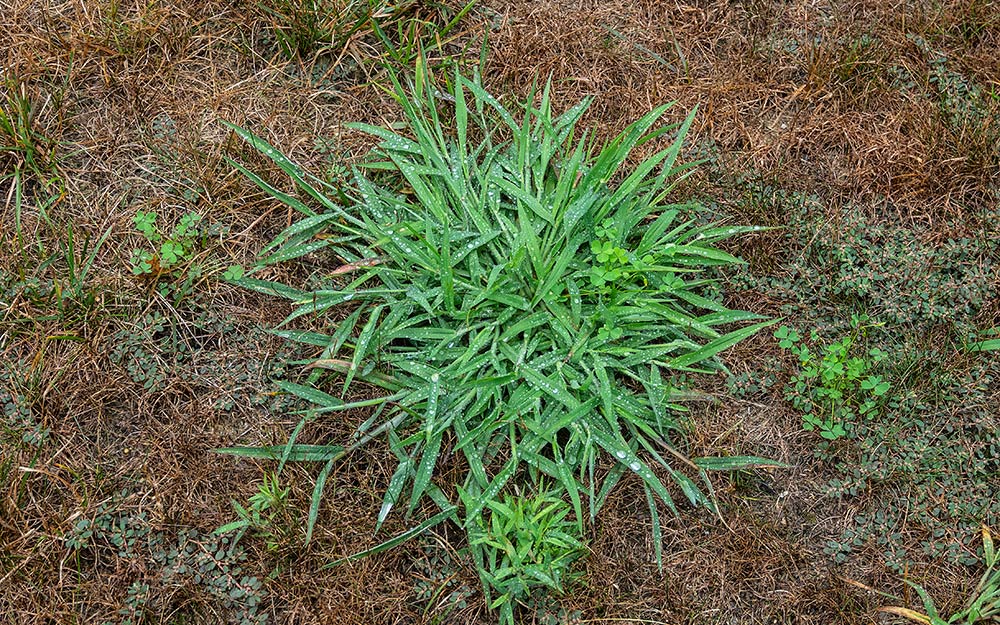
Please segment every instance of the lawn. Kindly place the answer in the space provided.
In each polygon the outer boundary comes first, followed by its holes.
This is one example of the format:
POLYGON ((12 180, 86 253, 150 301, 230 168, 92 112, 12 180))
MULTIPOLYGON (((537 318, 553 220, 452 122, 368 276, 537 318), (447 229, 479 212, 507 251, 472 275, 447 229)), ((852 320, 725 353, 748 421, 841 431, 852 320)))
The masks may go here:
POLYGON ((5 0, 0 9, 0 331, 0 622, 20 623, 927 623, 933 610, 964 624, 997 622, 1000 588, 990 536, 1000 528, 1000 9, 995 1, 665 3, 651 0, 449 0, 71 1, 5 0))

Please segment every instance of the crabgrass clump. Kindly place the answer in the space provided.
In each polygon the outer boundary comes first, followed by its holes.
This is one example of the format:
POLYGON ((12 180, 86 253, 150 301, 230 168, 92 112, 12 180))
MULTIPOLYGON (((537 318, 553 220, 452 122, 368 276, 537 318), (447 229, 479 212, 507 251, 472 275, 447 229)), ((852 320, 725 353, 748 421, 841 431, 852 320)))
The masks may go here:
MULTIPOLYGON (((409 86, 393 74, 394 96, 406 115, 406 134, 358 123, 353 127, 382 139, 370 162, 354 174, 353 189, 339 192, 304 172, 261 138, 233 125, 234 131, 290 175, 306 199, 293 198, 233 161, 250 180, 304 216, 263 250, 260 262, 235 283, 290 299, 295 307, 287 321, 308 317, 329 320, 329 332, 279 330, 280 335, 318 349, 310 368, 340 375, 339 389, 331 388, 332 379, 313 374, 306 385, 282 382, 282 388, 314 403, 313 414, 376 406, 347 448, 298 448, 293 441, 276 452, 284 459, 325 459, 307 524, 307 537, 314 525, 325 478, 338 458, 378 436, 386 436, 398 463, 378 515, 378 527, 397 506, 411 514, 428 495, 442 511, 382 548, 455 516, 474 539, 484 512, 502 500, 505 490, 520 482, 554 481, 566 495, 578 533, 622 477, 630 473, 643 483, 653 521, 654 547, 660 559, 660 507, 678 512, 671 482, 691 504, 716 509, 706 469, 759 463, 757 458, 687 460, 677 449, 682 395, 670 382, 680 372, 721 370, 717 354, 769 324, 756 314, 731 310, 709 297, 703 269, 741 262, 715 246, 718 241, 756 228, 699 224, 690 214, 698 207, 669 203, 670 190, 689 167, 677 165, 681 144, 693 118, 658 127, 671 104, 658 107, 599 148, 575 127, 590 103, 586 100, 558 116, 553 114, 548 86, 527 103, 520 118, 484 90, 478 80, 455 74, 444 94, 420 62, 409 86), (310 291, 252 277, 260 267, 312 254, 341 259, 322 288, 310 291), (460 505, 431 479, 441 461, 460 453, 467 470, 459 485, 460 505), (633 150, 672 135, 629 173, 622 170, 633 150), (381 388, 382 396, 351 401, 350 390, 359 381, 381 388), (726 332, 723 328, 748 321, 757 323, 726 332), (346 308, 334 323, 327 313, 346 308)), ((483 546, 472 540, 472 551, 487 590, 498 573, 483 546)))

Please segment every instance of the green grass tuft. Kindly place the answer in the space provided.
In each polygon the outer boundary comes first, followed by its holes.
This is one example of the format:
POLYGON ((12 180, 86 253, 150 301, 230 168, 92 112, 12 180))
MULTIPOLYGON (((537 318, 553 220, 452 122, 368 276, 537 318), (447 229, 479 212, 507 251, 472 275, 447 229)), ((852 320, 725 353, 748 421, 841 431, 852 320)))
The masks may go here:
MULTIPOLYGON (((716 509, 706 469, 717 468, 707 459, 688 461, 675 449, 680 395, 668 380, 673 373, 721 370, 717 354, 771 323, 754 314, 731 310, 703 295, 703 269, 742 262, 713 245, 720 240, 755 228, 702 225, 691 214, 696 207, 669 203, 671 189, 690 167, 677 162, 693 113, 676 125, 660 125, 671 104, 657 107, 597 151, 575 126, 590 104, 586 100, 556 117, 547 87, 517 116, 484 90, 478 81, 456 74, 444 94, 419 62, 414 84, 392 76, 394 96, 406 114, 407 134, 361 124, 353 126, 382 140, 371 161, 354 174, 354 188, 335 200, 321 181, 306 174, 273 147, 243 128, 231 128, 288 173, 311 203, 282 192, 237 163, 232 163, 255 183, 304 215, 263 250, 260 263, 235 283, 290 298, 296 306, 287 321, 322 315, 346 305, 354 307, 328 334, 282 331, 285 337, 323 349, 311 368, 338 372, 343 396, 359 381, 383 389, 381 398, 351 402, 313 386, 285 384, 286 390, 314 403, 313 414, 374 405, 377 409, 355 434, 362 443, 384 432, 399 461, 378 516, 379 526, 400 505, 411 514, 427 495, 442 508, 436 520, 453 517, 457 508, 431 479, 444 455, 460 453, 468 470, 460 484, 462 525, 475 535, 481 516, 516 482, 554 480, 567 495, 578 530, 599 511, 609 492, 627 472, 639 477, 647 493, 658 559, 661 551, 659 509, 677 512, 671 482, 691 504, 716 509), (309 291, 252 277, 258 268, 315 253, 335 254, 344 260, 324 288, 309 291), (622 168, 635 148, 673 136, 629 173, 622 168), (615 466, 603 472, 605 457, 615 466), (723 328, 755 322, 727 332, 723 328)), ((342 453, 327 461, 318 483, 307 523, 312 532, 326 475, 342 453)), ((726 468, 762 461, 727 458, 726 468)), ((484 551, 474 543, 473 553, 482 570, 484 551)))

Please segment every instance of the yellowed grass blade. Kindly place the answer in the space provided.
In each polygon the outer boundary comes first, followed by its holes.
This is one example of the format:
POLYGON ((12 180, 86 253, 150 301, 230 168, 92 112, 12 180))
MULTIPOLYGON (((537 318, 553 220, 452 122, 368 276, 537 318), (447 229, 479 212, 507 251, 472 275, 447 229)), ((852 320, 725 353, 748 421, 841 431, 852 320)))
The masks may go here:
POLYGON ((906 608, 895 606, 888 607, 879 608, 879 611, 897 615, 915 622, 930 625, 931 621, 930 617, 919 612, 906 608))

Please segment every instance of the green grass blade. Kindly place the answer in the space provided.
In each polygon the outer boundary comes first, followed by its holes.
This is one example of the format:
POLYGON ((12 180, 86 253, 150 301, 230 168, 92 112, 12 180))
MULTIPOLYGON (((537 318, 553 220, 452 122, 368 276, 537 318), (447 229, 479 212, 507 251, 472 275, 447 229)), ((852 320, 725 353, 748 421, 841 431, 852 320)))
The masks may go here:
POLYGON ((255 174, 239 163, 227 157, 226 162, 238 170, 248 179, 271 196, 308 217, 316 216, 316 212, 296 198, 278 189, 255 174))
POLYGON ((660 571, 663 571, 662 554, 662 531, 660 523, 658 508, 653 492, 649 487, 644 488, 650 514, 654 551, 657 566, 660 571))
POLYGON ((412 464, 409 458, 405 458, 399 462, 398 466, 391 479, 383 499, 383 502, 378 515, 375 531, 377 532, 381 527, 401 495, 403 489, 412 472, 412 464))
POLYGON ((228 122, 221 122, 231 129, 259 152, 271 160, 296 183, 296 185, 326 208, 338 213, 343 213, 342 208, 313 187, 310 183, 306 181, 305 176, 300 168, 272 145, 251 132, 228 122))
POLYGON ((323 492, 326 482, 335 462, 340 457, 335 457, 326 462, 319 474, 312 495, 307 518, 305 542, 306 546, 310 543, 315 525, 317 520, 323 492))
POLYGON ((773 320, 757 324, 731 332, 716 339, 696 350, 670 360, 666 363, 673 368, 684 369, 713 357, 722 351, 751 336, 760 330, 774 324, 777 320, 773 320))
POLYGON ((343 386, 345 394, 361 366, 362 362, 368 353, 370 345, 378 329, 378 321, 384 306, 380 305, 371 310, 370 316, 368 321, 362 330, 357 341, 352 359, 352 365, 345 379, 343 386))
POLYGON ((307 292, 273 281, 268 281, 252 278, 244 277, 239 279, 230 281, 234 284, 253 291, 267 295, 276 296, 295 301, 300 300, 308 295, 307 292))
POLYGON ((453 517, 458 509, 455 505, 445 509, 410 529, 374 547, 327 564, 322 568, 329 568, 347 562, 359 559, 385 551, 405 542, 421 534, 431 528, 453 517))
POLYGON ((301 398, 322 408, 339 408, 344 405, 344 401, 315 388, 282 380, 275 382, 278 387, 286 392, 301 398))
POLYGON ((443 436, 439 433, 427 437, 423 453, 415 476, 409 504, 409 513, 414 510, 429 484, 440 453, 443 436))
POLYGON ((755 456, 730 456, 726 457, 704 457, 692 458, 691 461, 698 466, 704 469, 714 471, 730 471, 741 470, 751 468, 789 468, 789 465, 777 461, 755 456))
POLYGON ((286 461, 291 462, 322 462, 341 457, 345 451, 344 447, 336 445, 309 445, 298 444, 290 446, 284 445, 266 446, 260 447, 242 446, 219 448, 213 450, 218 453, 258 459, 280 460, 287 450, 288 454, 286 461))

